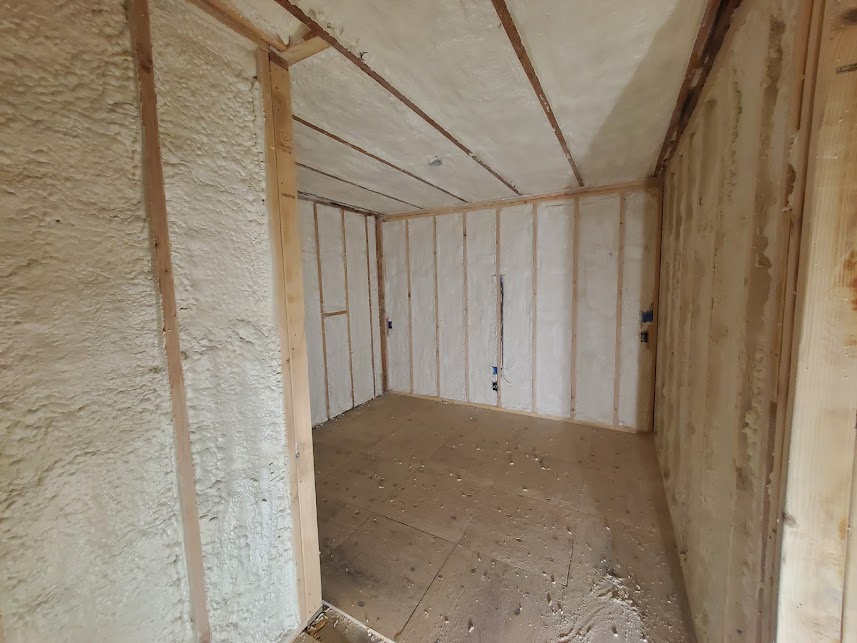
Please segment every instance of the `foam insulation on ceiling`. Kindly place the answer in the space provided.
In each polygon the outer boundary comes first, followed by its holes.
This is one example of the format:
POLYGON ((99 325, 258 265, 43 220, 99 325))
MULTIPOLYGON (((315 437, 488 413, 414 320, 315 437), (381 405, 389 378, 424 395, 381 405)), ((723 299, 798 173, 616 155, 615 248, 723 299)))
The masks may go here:
POLYGON ((384 267, 386 314, 390 328, 381 330, 388 335, 387 367, 388 385, 391 390, 402 392, 412 392, 411 381, 410 318, 408 272, 409 268, 406 247, 406 221, 388 222, 382 226, 383 234, 384 267))
POLYGON ((354 407, 354 399, 352 393, 352 384, 348 320, 348 315, 338 315, 324 318, 326 346, 327 378, 331 418, 354 407))
POLYGON ((316 425, 328 419, 326 401, 327 397, 322 332, 322 322, 314 215, 314 204, 304 200, 298 200, 298 209, 301 240, 303 286, 304 290, 304 323, 308 356, 308 363, 312 424, 316 425))
POLYGON ((352 372, 354 396, 353 406, 361 404, 373 398, 375 393, 373 366, 373 351, 371 330, 369 280, 367 256, 366 216, 345 211, 346 259, 347 263, 349 319, 351 340, 352 372))
POLYGON ((642 322, 643 313, 652 314, 654 307, 654 271, 648 268, 654 265, 657 240, 658 208, 658 195, 646 191, 625 194, 625 215, 623 229, 623 259, 622 318, 619 361, 620 369, 618 421, 620 425, 631 427, 647 427, 650 423, 652 390, 653 336, 644 343, 641 339, 641 331, 648 331, 649 324, 642 322))
POLYGON ((500 403, 503 408, 531 411, 533 407, 532 365, 533 329, 532 321, 533 301, 533 205, 520 205, 501 209, 499 217, 500 224, 499 271, 502 281, 502 308, 501 312, 502 330, 500 385, 500 403))
POLYGON ((437 353, 436 302, 435 292, 434 219, 430 217, 408 220, 409 250, 409 263, 411 287, 411 319, 412 329, 411 346, 413 365, 413 393, 434 396, 438 395, 437 378, 437 353))
POLYGON ((377 254, 376 219, 368 219, 367 237, 369 269, 369 283, 372 345, 373 352, 374 396, 380 395, 383 391, 383 369, 381 357, 379 298, 378 267, 377 254))
POLYGON ((578 242, 578 293, 576 317, 577 339, 576 350, 575 415, 577 419, 613 425, 618 279, 619 215, 619 197, 615 195, 581 198, 579 203, 578 242))
POLYGON ((334 49, 328 49, 291 68, 293 114, 361 147, 469 201, 514 196, 513 192, 487 171, 334 49), (443 162, 439 167, 428 165, 435 157, 443 162))
POLYGON ((142 199, 141 138, 136 79, 124 2, 103 0, 89 3, 86 19, 81 21, 80 4, 58 0, 4 3, 0 31, 4 52, 0 59, 0 82, 4 88, 0 137, 0 221, 0 328, 0 559, 2 567, 0 637, 7 641, 189 641, 191 637, 186 571, 177 493, 174 436, 156 281, 152 265, 148 219, 142 199))
MULTIPOLYGON (((333 25, 332 31, 340 42, 449 131, 489 166, 524 193, 542 193, 577 186, 572 170, 516 55, 491 3, 487 0, 481 2, 402 0, 392 3, 386 0, 298 0, 296 4, 325 25, 333 25)), ((567 58, 560 69, 566 75, 572 75, 579 66, 575 58, 567 58), (573 68, 569 68, 568 60, 575 60, 573 68)))
POLYGON ((255 49, 251 44, 184 0, 153 0, 152 9, 153 46, 165 188, 188 411, 205 574, 207 601, 213 640, 278 640, 297 629, 296 569, 291 533, 289 481, 278 324, 275 315, 273 270, 265 178, 261 94, 256 80, 255 49))
POLYGON ((286 11, 274 0, 227 0, 224 4, 233 8, 241 15, 267 34, 277 37, 283 44, 289 44, 290 39, 305 32, 305 28, 303 24, 286 11))
POLYGON ((464 242, 463 213, 436 217, 438 292, 438 330, 440 382, 440 397, 466 401, 465 302, 464 242))
POLYGON ((468 325, 466 331, 468 340, 468 381, 469 401, 493 405, 497 405, 497 392, 492 388, 496 377, 492 372, 498 366, 498 299, 496 243, 496 211, 465 212, 467 260, 468 325))
MULTIPOLYGON (((424 209, 458 205, 460 201, 437 189, 403 173, 395 170, 384 164, 299 122, 294 121, 294 140, 296 160, 301 163, 370 189, 383 193, 424 209)), ((401 211, 408 206, 398 202, 395 211, 401 211)), ((336 194, 323 194, 330 198, 335 198, 336 194)))
POLYGON ((316 206, 318 242, 321 272, 322 309, 324 313, 331 313, 346 310, 345 248, 343 234, 343 210, 319 204, 316 206))
POLYGON ((687 62, 707 4, 706 0, 606 0, 587 2, 508 0, 508 5, 547 96, 587 185, 599 185, 643 178, 652 174, 682 82, 687 62))
POLYGON ((364 209, 374 213, 389 214, 414 211, 418 208, 389 197, 326 175, 312 169, 297 166, 297 180, 298 188, 301 193, 322 197, 346 205, 364 209))
POLYGON ((554 203, 543 203, 538 206, 536 230, 537 256, 535 327, 536 325, 535 378, 536 399, 535 411, 542 414, 566 417, 571 417, 571 367, 573 346, 572 331, 573 300, 573 227, 575 208, 573 201, 554 203))

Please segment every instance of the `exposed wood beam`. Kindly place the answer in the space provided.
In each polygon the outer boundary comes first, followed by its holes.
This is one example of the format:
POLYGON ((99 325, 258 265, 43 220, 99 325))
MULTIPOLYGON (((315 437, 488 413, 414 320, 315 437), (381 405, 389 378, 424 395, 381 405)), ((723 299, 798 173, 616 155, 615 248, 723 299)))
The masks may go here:
POLYGON ((361 58, 339 42, 336 38, 325 30, 320 24, 289 0, 276 0, 277 3, 315 32, 350 61, 416 114, 457 147, 485 169, 517 195, 521 194, 514 185, 485 163, 472 151, 397 89, 365 63, 361 58))
POLYGON ((468 202, 464 199, 420 177, 415 174, 388 161, 324 129, 297 116, 293 116, 294 120, 309 128, 346 146, 393 169, 421 182, 443 193, 464 203, 468 202))
POLYGON ((456 214, 469 211, 490 210, 511 206, 537 203, 547 201, 552 201, 589 195, 598 194, 615 193, 653 188, 661 189, 663 185, 662 178, 657 177, 641 180, 610 185, 586 187, 574 190, 528 196, 513 197, 469 203, 465 205, 401 213, 383 216, 383 221, 393 221, 428 216, 451 214, 456 214))
POLYGON ((131 0, 128 6, 128 17, 136 66, 142 128, 143 192, 151 232, 153 265, 156 272, 162 309, 162 323, 175 441, 177 484, 189 598, 190 616, 195 642, 208 643, 211 637, 206 595, 205 577, 186 393, 177 314, 177 304, 170 247, 168 218, 160 143, 149 9, 148 0, 131 0))
POLYGON ((382 214, 377 212, 331 199, 326 197, 303 191, 298 191, 298 198, 307 201, 318 204, 325 205, 339 209, 350 211, 367 216, 378 218, 383 218, 382 214))
POLYGON ((684 78, 657 161, 655 174, 659 175, 663 173, 666 164, 682 134, 693 112, 703 87, 728 30, 734 12, 740 4, 742 0, 709 0, 689 59, 684 78))
POLYGON ((505 0, 492 0, 492 3, 515 52, 553 130, 580 187, 585 186, 580 172, 571 154, 569 146, 545 93, 509 10, 505 0))
POLYGON ((330 46, 325 40, 313 32, 309 32, 300 42, 289 46, 281 52, 281 56, 289 66, 293 65, 326 49, 330 46))
POLYGON ((353 182, 301 163, 296 163, 297 166, 324 176, 353 186, 378 195, 398 202, 411 207, 420 209, 420 206, 411 203, 353 182))

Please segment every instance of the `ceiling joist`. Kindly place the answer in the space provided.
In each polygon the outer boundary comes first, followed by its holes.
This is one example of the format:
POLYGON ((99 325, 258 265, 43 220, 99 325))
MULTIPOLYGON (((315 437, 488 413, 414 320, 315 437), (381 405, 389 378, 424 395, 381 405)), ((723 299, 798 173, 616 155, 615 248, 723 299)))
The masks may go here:
POLYGON ((281 52, 281 56, 289 66, 293 65, 327 49, 329 45, 326 41, 316 34, 309 31, 300 42, 289 46, 281 52))
POLYGON ((278 4, 316 33, 361 70, 421 118, 443 136, 485 169, 514 193, 520 195, 520 191, 510 182, 480 159, 477 155, 432 118, 370 67, 359 57, 342 44, 311 17, 289 0, 275 0, 278 4))
POLYGON ((553 130, 580 187, 585 186, 581 174, 571 154, 569 146, 544 91, 535 69, 523 43, 522 39, 506 4, 505 0, 492 0, 492 3, 513 48, 553 130))

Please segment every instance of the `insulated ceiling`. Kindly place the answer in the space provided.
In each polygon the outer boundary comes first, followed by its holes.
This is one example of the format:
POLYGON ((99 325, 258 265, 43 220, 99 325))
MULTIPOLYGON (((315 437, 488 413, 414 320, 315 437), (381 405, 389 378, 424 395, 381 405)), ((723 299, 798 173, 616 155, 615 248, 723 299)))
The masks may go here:
POLYGON ((303 23, 320 28, 351 56, 331 48, 290 67, 300 191, 385 214, 448 206, 474 201, 565 190, 580 186, 563 147, 567 148, 585 185, 594 186, 646 178, 653 174, 707 0, 312 0, 231 0, 231 5, 258 26, 286 42, 305 30, 303 23), (515 50, 508 23, 519 36, 524 52, 515 50), (499 17, 508 11, 506 29, 499 17), (542 103, 535 88, 542 88, 542 103))

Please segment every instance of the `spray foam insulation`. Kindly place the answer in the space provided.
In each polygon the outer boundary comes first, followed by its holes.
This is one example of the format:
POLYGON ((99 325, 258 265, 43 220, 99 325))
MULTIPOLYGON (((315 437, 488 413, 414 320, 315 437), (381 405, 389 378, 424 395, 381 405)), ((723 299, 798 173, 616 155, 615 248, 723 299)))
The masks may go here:
MULTIPOLYGON (((734 639, 734 633, 757 631, 759 581, 763 576, 763 514, 768 477, 765 472, 769 430, 777 421, 770 401, 776 399, 776 364, 770 347, 779 345, 777 272, 787 263, 777 240, 786 235, 790 217, 784 217, 788 109, 792 99, 795 58, 791 54, 798 3, 790 0, 762 0, 741 4, 678 147, 667 166, 663 232, 660 329, 658 345, 656 442, 694 623, 701 642, 734 639)), ((795 604, 780 604, 781 631, 800 632, 801 608, 795 604)), ((790 587, 785 574, 780 596, 800 597, 805 576, 790 587)), ((838 627, 816 638, 836 641, 840 635, 838 627)), ((788 534, 793 525, 785 525, 784 550, 788 561, 788 534)))
POLYGON ((368 219, 367 238, 369 269, 370 323, 374 384, 374 395, 381 394, 383 387, 383 373, 381 361, 380 320, 377 249, 376 228, 375 219, 368 219))
POLYGON ((509 409, 533 411, 532 362, 533 329, 532 325, 533 281, 533 208, 530 204, 501 209, 499 217, 500 226, 499 269, 503 287, 502 302, 502 358, 500 376, 501 406, 509 409))
POLYGON ((413 393, 435 396, 438 394, 437 385, 437 354, 435 284, 435 261, 433 245, 433 217, 410 220, 408 223, 411 293, 412 356, 413 362, 413 393))
POLYGON ((153 46, 166 196, 192 450, 195 473, 208 607, 214 640, 277 640, 297 627, 296 568, 291 534, 290 501, 279 335, 275 314, 272 246, 266 197, 261 98, 253 46, 184 0, 154 0, 153 5, 153 46))
POLYGON ((343 215, 341 210, 327 205, 316 205, 318 226, 318 243, 321 271, 321 281, 323 308, 323 313, 332 313, 346 310, 345 245, 343 235, 343 215))
POLYGON ((440 396, 446 398, 466 401, 465 322, 464 246, 463 213, 436 217, 438 289, 438 340, 439 344, 440 396))
POLYGON ((468 341, 468 385, 470 402, 497 405, 497 393, 492 386, 496 376, 491 373, 498 365, 498 299, 496 237, 497 216, 495 211, 465 212, 467 256, 468 325, 466 330, 468 341))
POLYGON ((336 315, 324 319, 326 346, 327 382, 331 418, 336 416, 354 407, 354 398, 352 392, 352 382, 351 363, 349 345, 348 315, 336 315))
POLYGON ((515 195, 487 171, 335 50, 328 49, 303 61, 291 69, 293 110, 294 114, 367 150, 469 201, 515 195), (440 158, 443 165, 436 167, 427 165, 435 157, 440 158))
POLYGON ((410 322, 408 282, 408 262, 406 250, 406 222, 400 221, 383 224, 383 236, 386 312, 391 328, 386 329, 388 336, 388 353, 387 372, 389 388, 394 391, 411 392, 409 326, 410 322))
MULTIPOLYGON (((349 183, 338 178, 320 173, 327 171, 323 168, 318 168, 321 172, 305 167, 297 166, 297 181, 299 191, 303 193, 327 198, 339 203, 345 204, 373 212, 384 214, 390 214, 413 211, 419 209, 415 206, 376 192, 358 185, 349 183)), ((302 162, 298 156, 298 163, 302 162)))
POLYGON ((0 31, 5 55, 0 58, 0 80, 4 88, 0 142, 0 220, 0 326, 0 486, 0 638, 8 641, 189 640, 191 636, 184 555, 177 492, 173 429, 156 279, 153 274, 147 217, 142 199, 141 132, 131 40, 122 1, 92 1, 85 21, 80 19, 80 5, 59 0, 36 0, 25 3, 4 3, 0 31))
POLYGON ((540 204, 537 209, 537 267, 536 282, 537 286, 535 318, 536 330, 536 345, 535 358, 536 398, 535 409, 537 413, 565 417, 571 417, 571 368, 573 345, 572 332, 573 296, 573 269, 574 263, 572 238, 575 207, 573 201, 540 204))
POLYGON ((613 383, 615 366, 619 230, 619 197, 614 195, 583 198, 580 200, 578 230, 578 294, 576 316, 577 339, 576 354, 575 411, 577 418, 607 424, 613 424, 614 398, 614 387, 605 383, 613 383))
POLYGON ((327 386, 325 373, 322 331, 322 319, 313 203, 298 199, 298 210, 300 222, 303 285, 304 289, 304 320, 307 348, 312 424, 316 425, 328 419, 327 406, 327 386))
POLYGON ((375 394, 371 329, 369 281, 367 258, 366 216, 344 211, 348 286, 348 314, 351 343, 351 367, 354 391, 353 406, 361 404, 373 398, 375 394))

